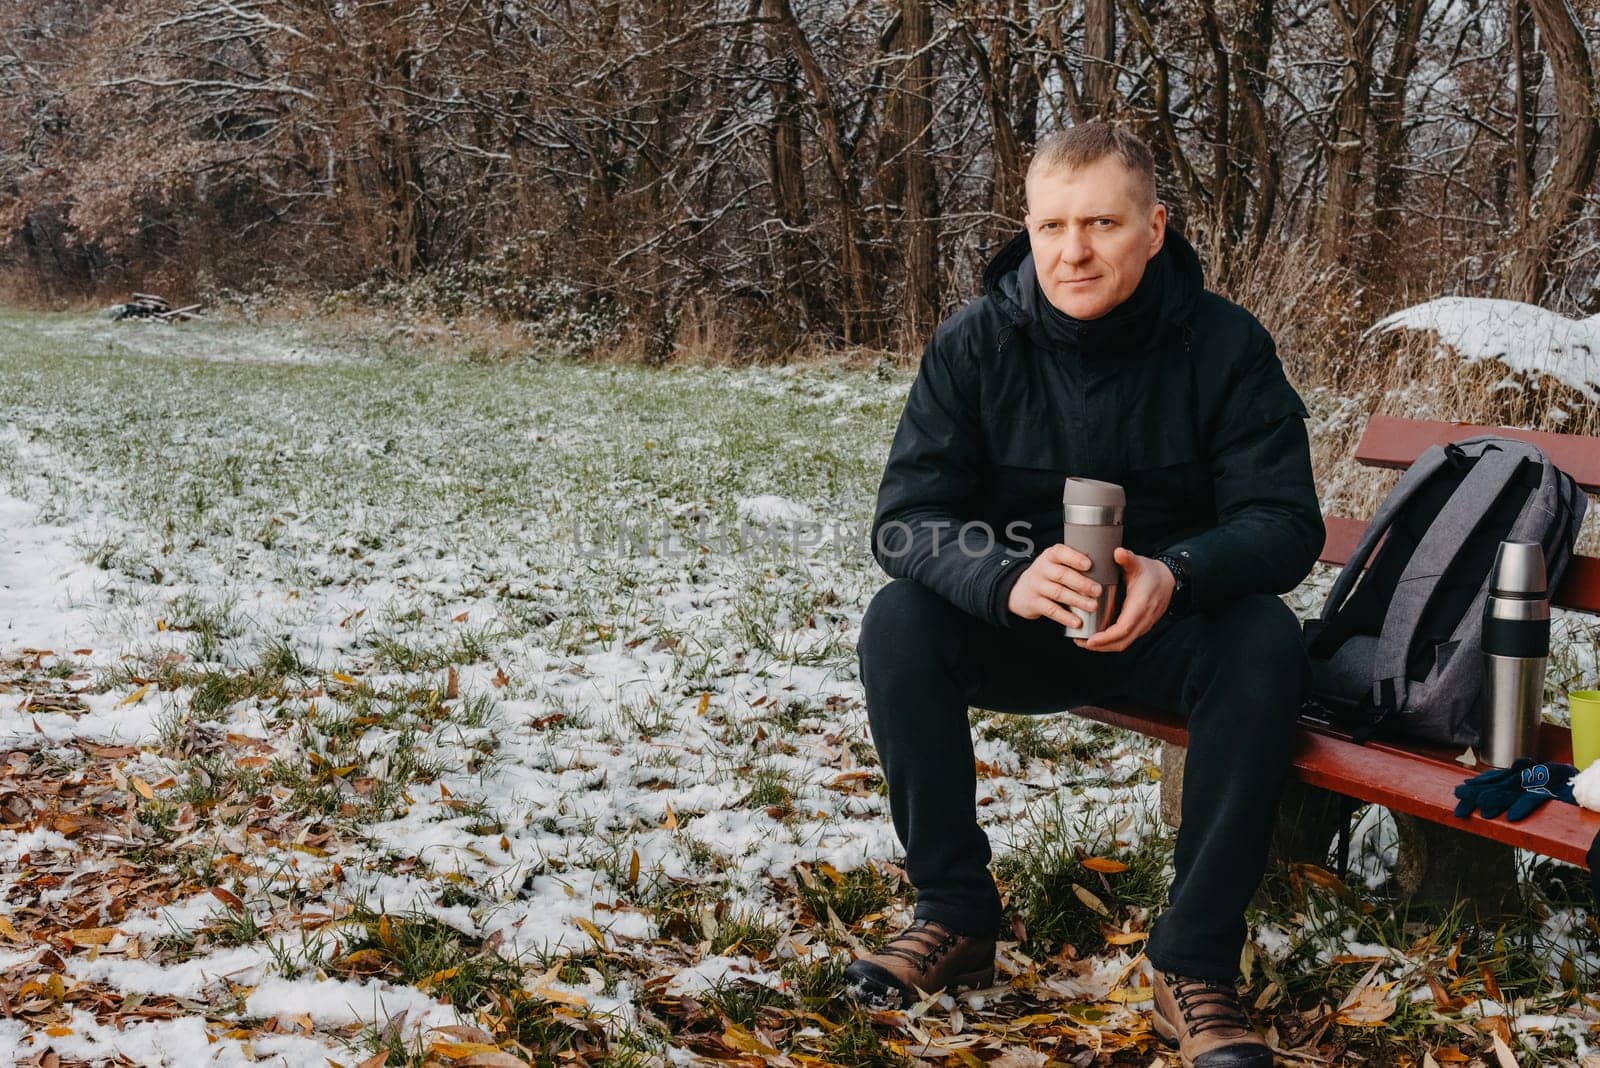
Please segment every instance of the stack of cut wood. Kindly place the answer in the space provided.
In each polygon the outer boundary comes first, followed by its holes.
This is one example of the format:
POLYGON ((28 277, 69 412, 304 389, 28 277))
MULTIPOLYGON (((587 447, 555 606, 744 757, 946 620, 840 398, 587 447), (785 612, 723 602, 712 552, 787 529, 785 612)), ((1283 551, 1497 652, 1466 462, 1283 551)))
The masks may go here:
POLYGON ((197 311, 201 305, 195 304, 174 309, 166 299, 158 295, 135 292, 133 296, 133 300, 117 307, 113 316, 114 320, 135 319, 146 319, 167 322, 179 322, 198 318, 197 311))

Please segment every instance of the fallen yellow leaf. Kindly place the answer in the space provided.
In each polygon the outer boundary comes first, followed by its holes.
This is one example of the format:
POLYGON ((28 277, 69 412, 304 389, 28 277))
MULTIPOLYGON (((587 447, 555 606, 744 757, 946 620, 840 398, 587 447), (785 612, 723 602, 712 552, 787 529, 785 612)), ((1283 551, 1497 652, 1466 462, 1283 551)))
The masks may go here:
POLYGON ((121 707, 138 703, 147 695, 151 688, 151 684, 146 683, 125 697, 119 702, 117 707, 121 707))
POLYGON ((478 1054, 499 1052, 498 1047, 490 1044, 471 1042, 436 1041, 430 1044, 429 1052, 446 1058, 450 1060, 460 1060, 478 1054))
POLYGON ((574 923, 593 939, 602 952, 607 949, 604 933, 592 922, 582 917, 576 917, 574 923))

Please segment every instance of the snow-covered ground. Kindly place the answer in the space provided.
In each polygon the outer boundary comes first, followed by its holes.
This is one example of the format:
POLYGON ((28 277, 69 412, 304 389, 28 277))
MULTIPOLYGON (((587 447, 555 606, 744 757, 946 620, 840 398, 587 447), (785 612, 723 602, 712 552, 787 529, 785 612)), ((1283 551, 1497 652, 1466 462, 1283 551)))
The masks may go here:
MULTIPOLYGON (((304 336, 242 326, 170 327, 0 313, 0 678, 0 762, 0 958, 16 982, 0 1032, 0 1063, 40 1055, 159 1064, 353 1064, 377 1053, 490 1065, 488 1047, 533 1049, 525 1004, 541 1005, 540 1027, 610 1035, 613 1063, 702 1063, 659 1014, 740 977, 794 994, 801 973, 904 918, 904 899, 851 919, 800 914, 797 900, 887 878, 898 855, 868 736, 853 648, 863 609, 884 578, 864 551, 872 498, 909 376, 828 369, 658 371, 534 362, 488 365, 313 346, 304 336), (504 1005, 450 990, 488 957, 508 964, 526 1000, 504 1005)), ((1123 850, 1158 832, 1153 745, 1057 715, 1018 729, 990 718, 974 733, 986 800, 980 811, 1003 862, 1052 810, 1057 828, 1092 823, 1123 850)), ((1071 1063, 1094 1063, 1089 1024, 1110 1049, 1149 1049, 1149 1035, 1125 982, 1144 916, 1119 910, 1126 938, 1087 960, 1030 961, 1013 946, 1008 968, 1072 1018, 1071 1063)), ((1333 960, 1344 943, 1299 916, 1265 917, 1256 934, 1262 960, 1333 960)), ((1592 1015, 1567 1000, 1496 1006, 1531 1047, 1545 1031, 1571 1031, 1584 1052, 1592 1015)), ((912 1023, 935 1062, 972 1042, 949 998, 912 1023)), ((1329 577, 1322 570, 1290 599, 1303 615, 1318 604, 1329 577)), ((1563 946, 1592 950, 1580 913, 1565 912, 1563 946)), ((1382 834, 1367 841, 1357 872, 1382 878, 1382 834)), ((1036 1064, 999 1030, 978 1047, 1036 1064)), ((1429 990, 1403 962, 1372 980, 1429 990)), ((721 1041, 748 1054, 765 1040, 728 1030, 721 1041)), ((791 1041, 835 1041, 814 1027, 791 1041)))

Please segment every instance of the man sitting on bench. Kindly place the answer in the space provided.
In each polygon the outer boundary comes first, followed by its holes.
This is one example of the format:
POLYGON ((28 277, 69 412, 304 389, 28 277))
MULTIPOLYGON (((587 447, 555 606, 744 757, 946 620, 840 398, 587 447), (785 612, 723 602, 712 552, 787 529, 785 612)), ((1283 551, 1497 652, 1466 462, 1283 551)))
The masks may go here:
POLYGON ((1245 1016, 1235 987, 1246 927, 1243 913, 1261 878, 1308 672, 1296 617, 1276 596, 1307 576, 1324 541, 1301 400, 1285 379, 1271 336, 1247 311, 1203 288, 1198 255, 1165 221, 1148 146, 1126 131, 1089 122, 1042 142, 1026 176, 1027 226, 984 271, 984 294, 941 324, 925 351, 890 450, 873 523, 874 555, 893 580, 872 599, 858 649, 871 729, 916 901, 914 923, 847 971, 854 997, 899 1007, 914 992, 989 984, 1001 911, 987 839, 976 820, 975 769, 967 706, 1034 715, 1121 697, 1170 708, 1186 716, 1190 738, 1170 903, 1148 938, 1158 1031, 1178 1041, 1185 1066, 1271 1065, 1272 1056, 1245 1016), (1085 640, 1062 635, 1100 591, 1084 572, 1089 559, 1062 544, 1062 484, 1068 475, 1119 483, 1126 491, 1123 605, 1112 626, 1085 640))

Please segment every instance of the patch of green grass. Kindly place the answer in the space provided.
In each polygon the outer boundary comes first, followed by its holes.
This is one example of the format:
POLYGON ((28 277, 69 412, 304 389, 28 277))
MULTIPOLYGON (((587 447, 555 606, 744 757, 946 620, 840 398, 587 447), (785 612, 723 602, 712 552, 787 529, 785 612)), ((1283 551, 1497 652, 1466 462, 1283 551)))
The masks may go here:
POLYGON ((501 633, 490 626, 474 628, 463 628, 443 642, 429 643, 412 640, 397 634, 379 635, 371 638, 371 647, 379 664, 393 671, 407 673, 443 670, 451 666, 481 663, 492 658, 501 633))
POLYGON ((241 909, 224 908, 214 915, 202 929, 202 933, 213 943, 226 946, 240 946, 253 944, 263 939, 267 933, 252 909, 248 905, 241 909))
POLYGON ((829 1062, 844 1068, 894 1068, 911 1065, 911 1060, 887 1045, 868 1014, 860 1010, 847 1013, 842 1022, 822 1040, 821 1047, 829 1062))
POLYGON ((504 994, 521 989, 521 968, 473 939, 427 914, 415 913, 396 915, 381 914, 359 905, 352 912, 350 920, 362 933, 351 941, 347 955, 370 949, 402 983, 421 983, 435 995, 465 1012, 490 1004, 492 993, 504 994))
POLYGON ((853 925, 869 915, 888 910, 895 888, 869 864, 844 873, 824 868, 814 869, 806 865, 797 865, 796 872, 798 896, 819 924, 828 924, 830 910, 846 926, 853 925))
POLYGON ((705 1000, 726 1019, 748 1029, 758 1026, 771 1011, 790 1004, 790 999, 783 992, 763 983, 737 977, 714 983, 705 993, 705 1000))
POLYGON ((1014 838, 1018 845, 998 858, 993 870, 1015 913, 1022 920, 1030 946, 1048 947, 1063 943, 1072 945, 1084 956, 1104 945, 1104 927, 1121 925, 1135 908, 1154 912, 1165 902, 1172 842, 1165 835, 1151 833, 1130 847, 1116 841, 1113 829, 1084 814, 1067 815, 1059 802, 1030 811, 1014 838), (1104 867, 1123 868, 1119 871, 1096 871, 1084 861, 1104 867))
POLYGON ((745 807, 761 809, 776 809, 792 813, 795 794, 793 776, 784 768, 775 764, 764 764, 757 768, 752 779, 751 789, 742 802, 745 807))
POLYGON ((754 911, 741 910, 718 919, 715 933, 711 938, 710 953, 720 955, 737 947, 739 951, 759 959, 770 953, 775 949, 784 929, 774 918, 754 911))
POLYGON ((820 959, 807 959, 795 958, 785 961, 779 969, 785 989, 792 995, 800 1009, 805 1012, 838 1012, 845 987, 844 972, 850 961, 842 955, 836 954, 820 959))

